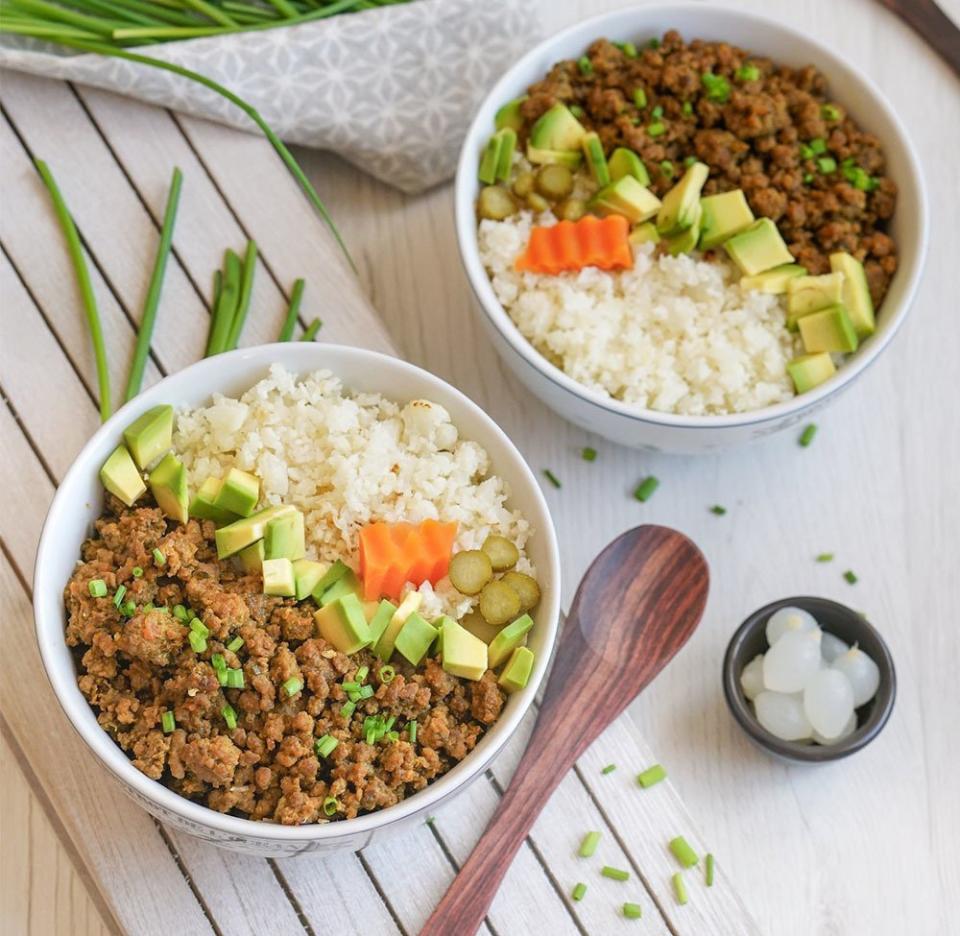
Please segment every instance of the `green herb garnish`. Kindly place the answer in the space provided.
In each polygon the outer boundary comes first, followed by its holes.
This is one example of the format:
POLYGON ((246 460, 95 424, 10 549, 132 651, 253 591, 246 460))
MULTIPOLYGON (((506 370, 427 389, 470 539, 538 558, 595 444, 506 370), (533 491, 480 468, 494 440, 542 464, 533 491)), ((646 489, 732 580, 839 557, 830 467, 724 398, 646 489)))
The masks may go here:
POLYGON ((207 648, 207 641, 200 633, 192 629, 189 633, 188 638, 192 649, 197 653, 203 653, 207 648))
POLYGON ((418 724, 416 720, 411 720, 408 725, 408 734, 410 744, 415 744, 417 739, 418 724))
POLYGON ((698 855, 685 839, 683 836, 678 836, 670 841, 669 848, 671 852, 684 868, 694 867, 698 862, 698 855))
POLYGON ((585 836, 578 851, 578 857, 592 857, 595 853, 602 834, 598 831, 590 831, 585 836))
POLYGON ((616 765, 611 763, 602 768, 601 772, 604 776, 616 770, 616 765))
POLYGON ((303 686, 302 680, 296 677, 290 677, 282 683, 282 688, 288 698, 293 696, 302 690, 303 686))
POLYGON ((666 125, 662 122, 654 122, 647 126, 646 131, 649 136, 654 138, 664 134, 666 131, 666 125))
POLYGON ((305 283, 302 278, 298 278, 294 283, 292 289, 287 313, 280 333, 278 337, 278 341, 283 342, 287 342, 292 339, 294 328, 296 323, 303 294, 305 283))
POLYGON ((601 870, 601 874, 605 877, 622 882, 628 880, 630 876, 629 871, 624 870, 604 865, 601 870))
POLYGON ((817 432, 817 425, 811 423, 805 427, 798 440, 798 444, 803 447, 808 447, 812 442, 817 432))
POLYGON ((161 716, 161 720, 162 730, 164 734, 171 734, 175 729, 175 717, 173 712, 169 710, 165 710, 161 716))
POLYGON ((326 734, 316 740, 314 744, 315 753, 321 758, 327 758, 332 751, 338 746, 340 740, 328 734, 326 734))
POLYGON ((833 561, 834 557, 834 553, 828 553, 827 552, 818 554, 815 558, 817 563, 827 563, 833 561))
POLYGON ((583 447, 581 454, 583 460, 589 462, 594 462, 597 457, 597 450, 591 447, 583 447))
POLYGON ((108 590, 105 581, 102 579, 93 579, 88 582, 88 590, 91 597, 97 598, 106 597, 108 590))
POLYGON ((300 341, 308 342, 313 341, 322 325, 322 322, 319 318, 315 318, 306 329, 300 338, 300 341))
POLYGON ((587 886, 581 882, 576 884, 571 893, 571 896, 574 901, 581 901, 587 890, 587 886))
MULTIPOLYGON (((693 104, 689 101, 684 101, 681 108, 683 115, 688 116, 693 115, 693 104)), ((693 159, 693 157, 689 157, 687 158, 693 159)))
POLYGON ((379 671, 379 679, 383 685, 388 685, 392 682, 396 675, 396 672, 394 667, 390 665, 383 665, 379 671))
POLYGON ((234 731, 237 726, 237 716, 235 710, 228 704, 221 709, 221 714, 225 721, 229 730, 234 731))
POLYGON ((553 486, 558 489, 562 487, 561 483, 554 473, 549 469, 544 469, 543 471, 544 475, 553 486))
POLYGON ((817 165, 820 172, 824 174, 830 174, 836 171, 838 165, 833 157, 822 157, 817 159, 817 165))
POLYGON ((685 905, 688 901, 688 896, 682 872, 676 872, 672 877, 672 883, 678 904, 685 905))
POLYGON ((573 116, 579 119, 584 116, 584 109, 580 105, 576 104, 571 104, 568 109, 573 116))
POLYGON ((117 588, 113 597, 113 603, 115 607, 120 608, 127 590, 125 586, 121 584, 117 588))
POLYGON ((640 919, 642 916, 642 907, 638 904, 627 902, 623 904, 622 911, 625 918, 630 919, 640 919))
POLYGON ((736 69, 736 78, 743 81, 750 81, 757 80, 760 76, 760 70, 755 64, 746 64, 736 69))
POLYGON ((851 570, 846 570, 843 575, 844 579, 851 585, 858 583, 858 578, 856 574, 851 570))
POLYGON ((719 103, 725 103, 729 98, 731 89, 729 83, 725 77, 711 73, 713 72, 706 72, 701 75, 701 81, 706 93, 706 97, 710 100, 719 103))
POLYGON ((647 96, 644 89, 639 87, 634 90, 633 97, 634 103, 637 108, 642 109, 647 106, 647 96))
POLYGON ((816 155, 821 155, 827 151, 826 139, 819 137, 809 140, 809 147, 812 153, 816 155))
POLYGON ((620 44, 620 48, 628 58, 636 58, 639 53, 635 44, 628 41, 620 44))
POLYGON ((706 886, 712 887, 714 882, 715 868, 715 860, 712 853, 707 853, 705 860, 705 878, 706 886))
POLYGON ((226 649, 234 653, 235 653, 244 645, 244 641, 241 637, 237 636, 226 645, 226 649))
POLYGON ((722 516, 727 513, 727 509, 721 505, 714 505, 710 508, 710 512, 718 516, 722 516))
POLYGON ((828 104, 821 107, 821 114, 822 118, 830 122, 835 122, 839 120, 841 115, 839 109, 834 105, 828 104))
POLYGON ((667 774, 665 769, 659 764, 655 764, 640 773, 637 778, 638 783, 644 788, 648 788, 660 782, 666 778, 667 774))
POLYGON ((588 56, 585 55, 580 57, 577 62, 580 73, 585 76, 592 76, 594 72, 594 68, 592 63, 588 56))
POLYGON ((656 119, 662 118, 663 114, 663 107, 660 105, 656 105, 651 112, 651 116, 656 119))
POLYGON ((325 816, 331 817, 339 811, 340 807, 339 800, 333 796, 327 796, 323 802, 322 808, 325 816))
POLYGON ((166 557, 164 553, 158 548, 154 548, 152 551, 152 555, 156 564, 159 566, 164 566, 166 563, 166 557))
POLYGON ((648 40, 648 47, 651 49, 657 49, 661 46, 661 42, 659 38, 654 37, 648 40))
POLYGON ((666 178, 672 178, 674 174, 674 166, 671 160, 663 160, 659 165, 661 173, 666 178))
POLYGON ((641 482, 634 492, 634 496, 638 501, 647 502, 659 486, 660 482, 659 479, 651 475, 641 482))

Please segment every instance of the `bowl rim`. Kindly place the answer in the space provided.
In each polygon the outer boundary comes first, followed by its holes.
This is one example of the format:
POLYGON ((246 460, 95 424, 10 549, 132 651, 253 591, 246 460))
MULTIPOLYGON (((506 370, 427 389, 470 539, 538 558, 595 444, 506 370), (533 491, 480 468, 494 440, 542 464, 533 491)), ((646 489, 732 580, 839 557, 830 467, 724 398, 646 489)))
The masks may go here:
MULTIPOLYGON (((497 422, 460 390, 423 368, 384 353, 343 345, 315 342, 310 344, 276 343, 245 348, 201 360, 159 381, 116 411, 87 442, 64 475, 46 514, 38 546, 33 583, 35 633, 44 669, 60 705, 70 723, 102 765, 121 782, 158 807, 189 823, 240 839, 285 844, 331 842, 370 833, 421 812, 460 791, 485 770, 515 732, 532 705, 549 663, 557 640, 561 595, 559 548, 552 518, 542 491, 525 459, 497 422), (124 427, 145 410, 172 397, 190 397, 190 384, 200 376, 205 384, 216 382, 206 376, 223 369, 223 382, 244 381, 243 369, 249 371, 249 386, 263 377, 270 364, 280 363, 298 375, 325 368, 337 375, 337 361, 360 360, 388 375, 399 371, 421 383, 424 398, 437 389, 481 422, 497 442, 486 446, 499 470, 509 466, 513 490, 523 487, 538 516, 525 515, 542 538, 548 566, 543 578, 551 584, 544 591, 537 626, 546 629, 542 662, 525 688, 512 696, 520 698, 509 713, 505 711, 480 741, 485 749, 473 751, 438 779, 393 806, 347 820, 291 826, 227 815, 195 802, 141 773, 99 723, 85 699, 68 693, 68 686, 57 678, 57 658, 67 647, 62 638, 65 624, 61 597, 63 583, 51 581, 46 556, 63 551, 57 542, 57 518, 76 510, 70 498, 74 487, 98 469, 92 459, 104 437, 118 439, 124 427), (304 364, 303 359, 316 357, 315 362, 304 364), (235 363, 239 371, 223 365, 235 363)), ((218 390, 214 387, 194 405, 200 405, 218 390)), ((387 389, 378 391, 393 400, 387 389)))
MULTIPOLYGON (((740 427, 753 427, 799 415, 846 388, 878 358, 900 329, 913 303, 926 259, 929 236, 928 199, 924 177, 914 145, 897 114, 875 83, 858 67, 846 61, 819 40, 767 16, 720 3, 704 8, 702 2, 678 2, 629 7, 581 20, 543 40, 512 64, 482 99, 464 137, 457 166, 454 189, 455 226, 459 251, 471 290, 491 326, 525 363, 557 388, 615 416, 635 422, 682 429, 740 427), (896 275, 906 278, 901 302, 893 309, 883 333, 876 333, 855 356, 844 363, 831 378, 813 390, 793 396, 790 400, 746 412, 696 416, 661 412, 624 403, 576 381, 544 357, 520 331, 493 292, 492 285, 480 259, 474 210, 476 142, 488 129, 480 127, 480 119, 489 102, 506 99, 514 74, 573 36, 586 32, 601 36, 608 24, 614 23, 622 29, 629 17, 649 18, 687 11, 730 18, 731 23, 747 22, 811 45, 841 74, 848 71, 865 89, 872 108, 880 111, 891 124, 904 155, 906 170, 919 196, 912 206, 917 224, 915 261, 904 270, 902 259, 896 275)), ((901 198, 896 210, 906 210, 901 198)))
POLYGON ((767 751, 787 759, 808 764, 833 762, 848 757, 870 744, 881 732, 892 714, 897 692, 896 668, 887 643, 880 633, 862 614, 835 600, 809 595, 788 597, 771 602, 753 612, 741 623, 728 642, 722 665, 722 681, 725 700, 734 719, 752 741, 767 751), (877 701, 866 720, 847 738, 834 745, 805 744, 778 738, 762 726, 750 710, 741 690, 736 658, 743 643, 765 625, 770 615, 783 607, 796 607, 813 612, 827 609, 845 618, 875 640, 881 652, 876 662, 881 673, 881 681, 877 691, 877 701))

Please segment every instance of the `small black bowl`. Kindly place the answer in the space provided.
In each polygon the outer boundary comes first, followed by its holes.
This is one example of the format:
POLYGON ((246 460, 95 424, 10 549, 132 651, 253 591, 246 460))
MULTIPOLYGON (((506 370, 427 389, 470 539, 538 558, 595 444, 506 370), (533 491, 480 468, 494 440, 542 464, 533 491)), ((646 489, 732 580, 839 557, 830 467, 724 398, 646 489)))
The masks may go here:
POLYGON ((866 746, 880 733, 890 716, 896 695, 896 676, 894 664, 887 645, 876 629, 859 613, 837 602, 817 597, 792 597, 773 602, 759 609, 746 619, 733 635, 726 651, 723 664, 723 687, 726 700, 733 716, 754 743, 770 753, 791 761, 807 763, 823 763, 847 757, 866 746), (858 727, 850 736, 832 746, 781 740, 763 728, 757 720, 740 686, 740 675, 744 667, 755 657, 768 649, 765 632, 766 624, 771 614, 784 607, 797 607, 807 611, 815 617, 823 630, 836 636, 851 646, 855 643, 876 662, 880 673, 879 688, 873 699, 857 710, 858 727))

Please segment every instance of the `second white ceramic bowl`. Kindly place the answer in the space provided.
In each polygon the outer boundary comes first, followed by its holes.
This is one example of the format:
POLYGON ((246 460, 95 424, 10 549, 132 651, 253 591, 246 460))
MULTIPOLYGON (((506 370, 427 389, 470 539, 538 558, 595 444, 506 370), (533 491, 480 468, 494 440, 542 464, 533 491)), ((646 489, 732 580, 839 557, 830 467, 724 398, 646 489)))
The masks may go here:
POLYGON ((590 19, 547 39, 509 69, 484 100, 464 140, 455 183, 456 229, 461 256, 487 330, 501 357, 527 387, 558 413, 574 423, 621 444, 665 452, 707 453, 764 437, 810 419, 813 413, 857 380, 888 345, 907 315, 922 269, 927 240, 927 213, 925 189, 919 165, 906 131, 875 85, 862 73, 824 45, 803 33, 756 14, 702 3, 675 3, 638 7, 590 19), (878 329, 826 384, 786 402, 747 413, 701 417, 667 414, 622 403, 578 383, 544 358, 522 335, 496 297, 478 254, 475 203, 478 192, 477 168, 481 152, 494 127, 494 114, 503 103, 520 95, 560 60, 579 57, 596 38, 640 43, 676 28, 686 39, 722 40, 794 67, 813 63, 826 76, 832 93, 864 128, 876 134, 885 149, 890 174, 900 188, 891 233, 899 248, 899 267, 878 316, 878 329))

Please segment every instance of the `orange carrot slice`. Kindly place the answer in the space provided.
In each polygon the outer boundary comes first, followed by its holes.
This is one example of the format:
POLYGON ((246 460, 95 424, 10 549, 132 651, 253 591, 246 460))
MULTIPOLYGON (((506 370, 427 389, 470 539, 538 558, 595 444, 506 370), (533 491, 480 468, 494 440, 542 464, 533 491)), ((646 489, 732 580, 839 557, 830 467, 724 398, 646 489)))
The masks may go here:
POLYGON ((427 580, 434 584, 447 574, 458 524, 427 520, 419 524, 375 522, 364 526, 360 532, 360 570, 365 600, 371 601, 383 597, 398 598, 405 583, 410 582, 418 586, 427 580))
POLYGON ((519 271, 554 275, 566 271, 577 271, 589 265, 605 270, 628 269, 633 267, 633 255, 629 240, 629 222, 622 215, 611 215, 602 219, 588 214, 576 221, 563 221, 551 226, 533 228, 526 250, 516 259, 515 268, 519 271))

